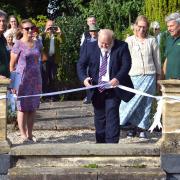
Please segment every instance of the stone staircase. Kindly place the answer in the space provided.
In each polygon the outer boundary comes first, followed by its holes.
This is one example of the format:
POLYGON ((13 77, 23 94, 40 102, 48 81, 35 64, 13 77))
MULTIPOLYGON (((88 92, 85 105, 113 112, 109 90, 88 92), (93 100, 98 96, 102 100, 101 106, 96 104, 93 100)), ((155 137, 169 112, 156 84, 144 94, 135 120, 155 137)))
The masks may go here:
MULTIPOLYGON (((84 143, 43 143, 41 142, 33 144, 16 145, 12 145, 10 153, 11 159, 11 167, 8 173, 8 178, 11 180, 122 180, 134 179, 137 180, 163 180, 166 176, 164 172, 160 167, 160 151, 158 143, 150 142, 143 142, 143 141, 128 143, 126 139, 118 144, 106 144, 84 143)), ((93 109, 91 105, 85 105, 80 102, 70 101, 72 102, 50 103, 42 103, 40 109, 37 114, 37 119, 34 126, 34 129, 39 130, 67 130, 65 131, 81 129, 94 129, 93 120, 93 109)), ((126 130, 122 130, 121 134, 122 138, 126 130)))
POLYGON ((43 130, 41 129, 48 130, 54 129, 58 130, 77 129, 94 129, 93 118, 94 112, 93 114, 93 109, 91 104, 83 104, 82 101, 66 101, 62 102, 55 102, 45 103, 41 104, 40 108, 37 112, 36 123, 35 121, 34 128, 36 130, 43 130))

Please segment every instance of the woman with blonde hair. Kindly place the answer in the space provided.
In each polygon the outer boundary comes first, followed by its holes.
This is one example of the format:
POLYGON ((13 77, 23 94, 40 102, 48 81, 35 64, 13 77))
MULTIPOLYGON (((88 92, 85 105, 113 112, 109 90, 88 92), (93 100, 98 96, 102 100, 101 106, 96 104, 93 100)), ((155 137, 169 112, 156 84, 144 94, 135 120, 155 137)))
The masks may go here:
MULTIPOLYGON (((159 78, 160 80, 161 69, 159 49, 156 39, 152 36, 148 35, 149 24, 148 19, 142 15, 137 17, 134 26, 134 34, 126 39, 126 41, 128 44, 132 60, 132 66, 129 74, 134 85, 135 89, 145 92, 149 94, 154 94, 156 90, 156 83, 159 78)), ((128 133, 128 136, 134 136, 136 133, 136 128, 140 130, 139 137, 146 138, 146 134, 145 131, 149 128, 150 124, 150 114, 152 102, 152 98, 138 95, 135 95, 133 99, 132 99, 127 103, 121 103, 120 108, 120 125, 125 125, 129 124, 134 127, 133 131, 128 133)))
MULTIPOLYGON (((42 45, 37 41, 33 40, 33 35, 35 28, 34 24, 28 19, 26 19, 21 21, 19 28, 22 34, 21 39, 16 41, 11 51, 10 68, 10 72, 15 71, 16 87, 11 90, 18 95, 16 96, 25 96, 37 94, 41 93, 42 80, 41 79, 40 67, 38 61, 41 55, 41 51, 42 45)), ((40 102, 40 97, 30 97, 26 98, 17 98, 17 116, 18 126, 20 131, 21 137, 21 142, 32 142, 36 140, 33 137, 32 131, 33 129, 33 124, 35 117, 36 110, 39 106, 40 102)))

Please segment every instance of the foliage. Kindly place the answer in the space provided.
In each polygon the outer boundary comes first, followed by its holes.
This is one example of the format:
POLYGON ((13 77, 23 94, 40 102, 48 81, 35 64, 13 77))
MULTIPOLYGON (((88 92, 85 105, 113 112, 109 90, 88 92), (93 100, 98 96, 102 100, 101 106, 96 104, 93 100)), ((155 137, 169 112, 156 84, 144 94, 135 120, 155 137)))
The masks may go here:
POLYGON ((30 18, 35 25, 40 28, 41 32, 43 31, 47 20, 47 17, 43 15, 37 15, 37 17, 35 18, 30 18))
POLYGON ((146 16, 147 16, 150 21, 155 21, 155 20, 160 22, 161 26, 164 26, 165 24, 164 17, 173 12, 179 11, 180 7, 180 0, 153 0, 155 1, 149 0, 145 0, 144 12, 146 16))
MULTIPOLYGON (((59 1, 60 10, 60 14, 63 16, 73 16, 71 17, 77 16, 77 17, 81 16, 83 19, 83 23, 85 23, 86 19, 89 15, 93 15, 96 16, 98 24, 100 28, 111 28, 115 33, 117 38, 121 38, 121 31, 125 30, 135 19, 136 17, 142 10, 144 0, 88 0, 73 0, 69 1, 65 0, 67 1, 59 1)), ((32 17, 34 20, 38 14, 43 14, 40 16, 45 17, 47 16, 47 6, 49 2, 49 0, 41 0, 37 1, 33 0, 25 0, 20 3, 16 3, 15 0, 2 0, 1 2, 5 4, 9 4, 9 6, 13 6, 15 8, 6 8, 9 10, 7 14, 19 14, 23 18, 27 18, 32 17), (14 13, 14 9, 18 9, 18 13, 14 13)), ((41 27, 41 23, 36 26, 41 27)))
POLYGON ((96 164, 87 164, 89 165, 84 165, 85 168, 94 168, 92 169, 97 168, 100 167, 96 164))
POLYGON ((20 3, 19 4, 17 0, 1 0, 0 7, 4 10, 10 15, 14 14, 15 15, 20 14, 20 15, 23 19, 26 18, 35 17, 39 14, 41 14, 46 15, 47 11, 47 7, 49 0, 26 0, 20 1, 20 3), (6 6, 2 6, 3 3, 6 6))
POLYGON ((160 50, 161 60, 161 64, 163 64, 165 60, 166 56, 165 55, 165 44, 166 40, 169 35, 169 32, 168 31, 164 31, 161 33, 160 46, 160 50))
POLYGON ((100 28, 108 28, 113 29, 117 38, 121 38, 121 31, 126 29, 135 19, 137 15, 141 12, 143 0, 115 0, 103 0, 105 1, 99 0, 89 1, 85 4, 82 3, 82 0, 72 0, 74 7, 78 8, 83 17, 85 23, 85 19, 89 16, 90 16, 94 15, 97 19, 98 25, 100 28))
POLYGON ((57 77, 58 75, 58 79, 61 83, 61 86, 68 87, 68 86, 73 87, 71 86, 75 87, 79 84, 76 82, 79 82, 77 78, 76 67, 76 63, 79 57, 80 44, 80 40, 83 32, 84 32, 84 22, 83 22, 81 17, 80 16, 78 17, 60 17, 56 20, 56 24, 60 27, 64 35, 65 40, 62 44, 60 48, 62 54, 62 58, 60 63, 59 64, 58 72, 57 77))
POLYGON ((9 106, 8 104, 7 111, 7 122, 10 123, 14 123, 16 120, 17 116, 16 111, 12 111, 11 108, 10 104, 9 106))
POLYGON ((131 26, 129 27, 122 32, 122 35, 121 39, 124 40, 129 36, 133 35, 133 31, 131 26))
POLYGON ((3 10, 9 15, 15 15, 15 16, 19 14, 20 14, 20 12, 17 7, 16 7, 13 5, 1 2, 0 1, 0 6, 2 10, 3 10))

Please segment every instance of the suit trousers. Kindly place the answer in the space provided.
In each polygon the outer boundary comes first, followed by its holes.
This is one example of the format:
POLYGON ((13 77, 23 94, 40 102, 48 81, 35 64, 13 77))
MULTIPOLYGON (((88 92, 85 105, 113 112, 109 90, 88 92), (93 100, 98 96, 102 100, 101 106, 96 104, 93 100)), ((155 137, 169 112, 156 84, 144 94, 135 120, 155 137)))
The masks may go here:
POLYGON ((100 93, 98 90, 95 90, 94 94, 92 98, 92 102, 94 109, 94 115, 95 113, 94 121, 96 132, 95 131, 96 139, 96 143, 117 143, 119 142, 120 130, 119 121, 120 123, 119 114, 119 108, 121 100, 117 97, 114 91, 114 89, 107 89, 100 93))
POLYGON ((42 67, 41 71, 43 88, 42 88, 44 93, 51 92, 52 92, 56 90, 55 87, 55 82, 57 70, 57 66, 54 61, 54 56, 49 56, 47 61, 46 61, 42 63, 42 67))

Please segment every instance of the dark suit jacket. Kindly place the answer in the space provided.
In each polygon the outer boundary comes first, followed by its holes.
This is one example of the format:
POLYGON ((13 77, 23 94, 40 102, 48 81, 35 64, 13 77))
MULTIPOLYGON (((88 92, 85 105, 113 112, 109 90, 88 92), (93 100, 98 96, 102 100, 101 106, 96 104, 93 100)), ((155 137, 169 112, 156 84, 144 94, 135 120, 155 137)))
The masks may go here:
MULTIPOLYGON (((110 59, 109 72, 110 76, 110 80, 114 78, 116 78, 119 80, 120 84, 129 87, 133 88, 133 85, 131 80, 128 74, 131 67, 131 58, 127 43, 123 41, 115 40, 114 41, 114 45, 112 49, 111 50, 110 59)), ((78 76, 81 82, 83 83, 86 78, 91 76, 92 80, 92 85, 97 85, 98 83, 99 74, 100 58, 100 49, 97 42, 91 42, 86 44, 86 47, 81 55, 77 64, 77 70, 78 76), (88 77, 87 75, 87 66, 88 67, 88 77)), ((115 88, 114 90, 116 94, 116 96, 126 102, 128 102, 134 95, 135 94, 119 89, 121 88, 115 88)), ((94 90, 93 88, 89 94, 90 94, 91 98, 93 96, 94 90)))

